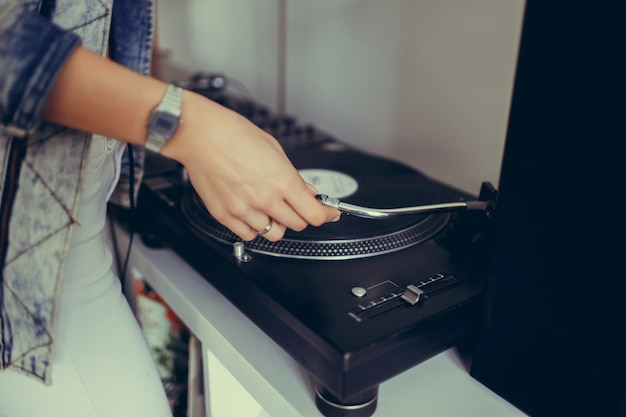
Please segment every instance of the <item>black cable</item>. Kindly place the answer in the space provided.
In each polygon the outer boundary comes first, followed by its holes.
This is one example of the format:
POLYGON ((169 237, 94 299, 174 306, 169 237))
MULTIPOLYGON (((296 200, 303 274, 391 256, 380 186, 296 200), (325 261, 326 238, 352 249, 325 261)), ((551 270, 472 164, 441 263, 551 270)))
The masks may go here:
POLYGON ((120 279, 122 283, 122 289, 125 294, 126 274, 132 246, 134 234, 134 227, 133 227, 135 215, 135 190, 134 155, 134 150, 132 144, 128 144, 127 147, 129 162, 129 187, 130 207, 130 211, 128 219, 128 225, 129 237, 127 249, 123 266, 120 272, 120 279))
POLYGON ((119 278, 122 283, 121 273, 122 269, 121 260, 119 254, 119 247, 116 236, 113 216, 109 212, 109 229, 114 256, 116 264, 116 270, 119 278))
POLYGON ((122 216, 126 221, 129 234, 128 244, 123 265, 121 259, 119 246, 116 235, 114 223, 115 215, 111 214, 111 210, 118 210, 109 205, 109 224, 111 241, 115 259, 118 275, 121 285, 123 294, 126 294, 126 276, 134 234, 134 223, 136 207, 135 206, 135 174, 133 146, 128 143, 129 175, 129 211, 127 216, 122 216))

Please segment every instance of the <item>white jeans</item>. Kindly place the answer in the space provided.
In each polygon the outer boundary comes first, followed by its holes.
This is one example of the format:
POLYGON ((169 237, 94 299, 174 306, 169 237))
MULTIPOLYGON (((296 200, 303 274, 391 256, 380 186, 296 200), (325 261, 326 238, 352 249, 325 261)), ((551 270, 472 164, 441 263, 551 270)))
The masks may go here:
POLYGON ((85 179, 82 205, 77 219, 78 223, 66 269, 59 310, 54 359, 51 369, 51 386, 46 386, 32 378, 13 371, 0 371, 0 417, 171 417, 169 406, 156 368, 140 328, 121 291, 120 283, 112 271, 112 256, 105 243, 103 235, 106 218, 106 203, 119 176, 120 161, 123 145, 115 141, 103 138, 94 138, 96 142, 92 147, 88 163, 88 173, 85 179))

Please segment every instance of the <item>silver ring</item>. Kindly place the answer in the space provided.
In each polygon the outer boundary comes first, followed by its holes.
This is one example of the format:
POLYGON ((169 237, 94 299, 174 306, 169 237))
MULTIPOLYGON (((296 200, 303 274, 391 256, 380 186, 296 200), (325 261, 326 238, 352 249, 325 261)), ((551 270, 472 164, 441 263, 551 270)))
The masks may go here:
POLYGON ((260 231, 258 230, 256 231, 259 236, 261 236, 269 232, 273 225, 273 220, 270 216, 268 224, 261 230, 260 231))

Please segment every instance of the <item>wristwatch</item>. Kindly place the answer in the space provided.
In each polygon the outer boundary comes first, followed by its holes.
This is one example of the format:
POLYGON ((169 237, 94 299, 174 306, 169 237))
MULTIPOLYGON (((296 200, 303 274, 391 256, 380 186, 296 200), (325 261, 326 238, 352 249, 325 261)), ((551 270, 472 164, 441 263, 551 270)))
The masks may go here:
POLYGON ((144 148, 158 153, 163 145, 175 134, 181 122, 181 110, 183 89, 173 85, 168 85, 167 89, 161 101, 152 112, 149 118, 147 125, 148 137, 144 148))

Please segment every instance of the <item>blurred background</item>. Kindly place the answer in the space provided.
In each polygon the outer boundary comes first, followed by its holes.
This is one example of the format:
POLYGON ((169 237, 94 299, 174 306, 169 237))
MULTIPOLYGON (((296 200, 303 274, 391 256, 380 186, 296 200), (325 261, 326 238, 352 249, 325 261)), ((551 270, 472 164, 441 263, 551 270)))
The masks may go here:
POLYGON ((311 123, 342 141, 413 166, 425 174, 476 195, 483 180, 498 184, 525 0, 294 0, 157 0, 157 33, 162 77, 170 79, 181 79, 196 71, 223 73, 240 92, 274 110, 296 116, 301 123, 311 123))

